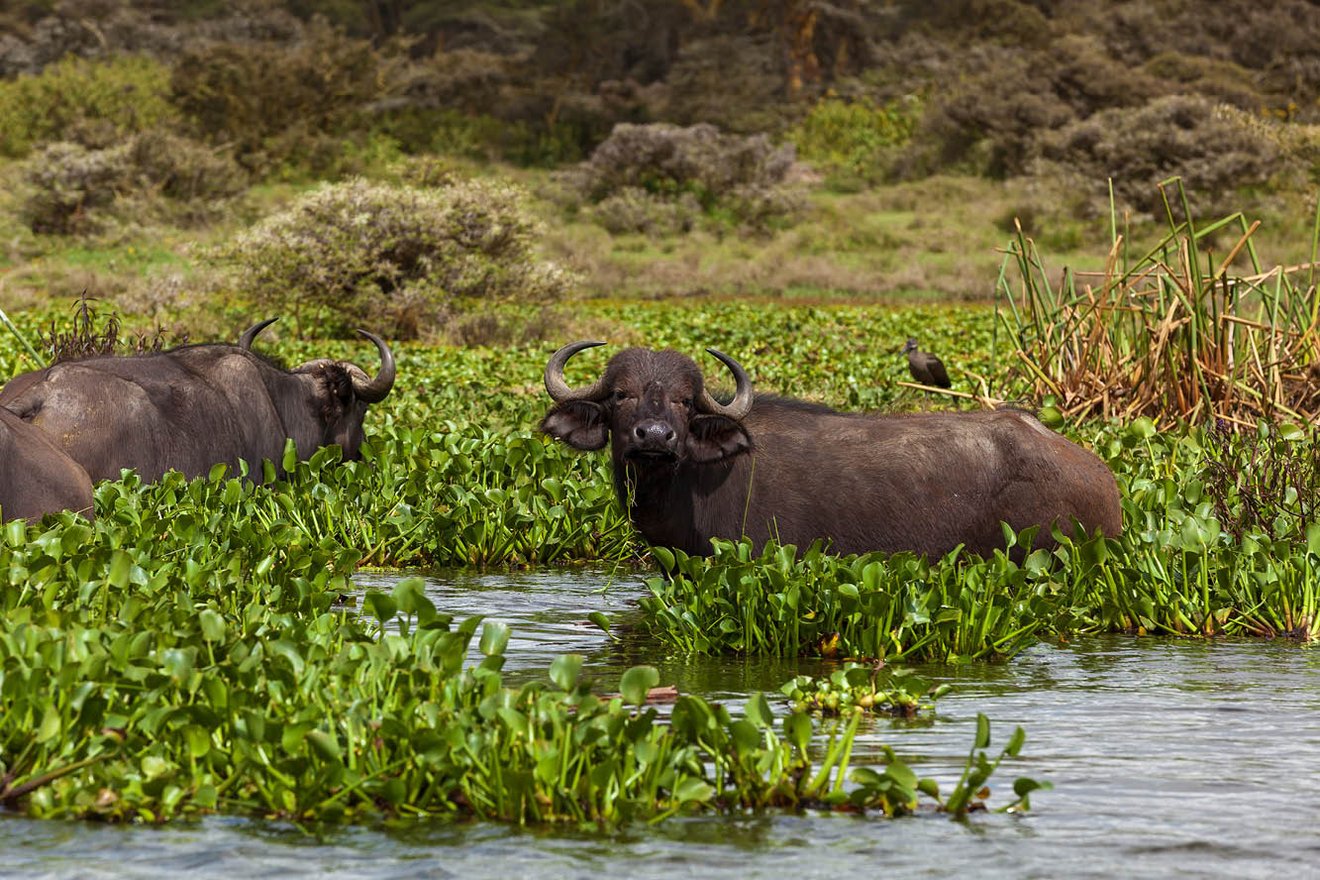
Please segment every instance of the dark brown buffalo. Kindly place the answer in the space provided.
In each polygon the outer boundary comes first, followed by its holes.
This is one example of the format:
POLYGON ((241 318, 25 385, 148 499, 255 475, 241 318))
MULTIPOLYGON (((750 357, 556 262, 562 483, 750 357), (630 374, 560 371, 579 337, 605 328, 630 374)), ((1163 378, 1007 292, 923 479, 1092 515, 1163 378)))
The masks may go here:
POLYGON ((145 481, 153 481, 172 468, 190 477, 206 474, 216 463, 257 465, 268 458, 279 468, 286 438, 294 440, 299 458, 307 458, 320 446, 338 444, 347 459, 359 456, 366 407, 388 395, 396 374, 390 347, 374 335, 361 331, 378 349, 383 365, 374 379, 352 363, 321 358, 286 371, 250 350, 255 335, 273 321, 267 320, 247 330, 237 344, 192 345, 135 357, 103 356, 59 364, 13 378, 0 392, 0 403, 28 423, 45 431, 96 480, 119 478, 121 468, 133 468, 145 481))
POLYGON ((634 523, 649 542, 703 555, 711 553, 710 538, 750 537, 758 547, 771 538, 801 547, 825 538, 838 553, 909 550, 934 557, 961 545, 982 556, 1005 546, 1001 520, 1017 531, 1039 525, 1035 546, 1053 547, 1051 526, 1117 535, 1121 528, 1119 497, 1114 475, 1096 455, 1047 429, 1033 416, 1020 411, 870 415, 842 413, 817 404, 754 394, 747 374, 731 357, 709 350, 733 372, 737 388, 732 402, 721 405, 707 393, 699 367, 682 353, 631 348, 614 355, 601 378, 588 388, 570 389, 563 378, 564 365, 576 352, 602 343, 578 342, 557 351, 545 369, 545 385, 555 404, 540 424, 543 431, 579 450, 597 450, 611 441, 615 486, 634 523))
POLYGON ((63 451, 42 431, 24 422, 0 406, 0 520, 25 519, 38 521, 44 514, 68 509, 92 517, 93 498, 92 483, 86 471, 63 451))

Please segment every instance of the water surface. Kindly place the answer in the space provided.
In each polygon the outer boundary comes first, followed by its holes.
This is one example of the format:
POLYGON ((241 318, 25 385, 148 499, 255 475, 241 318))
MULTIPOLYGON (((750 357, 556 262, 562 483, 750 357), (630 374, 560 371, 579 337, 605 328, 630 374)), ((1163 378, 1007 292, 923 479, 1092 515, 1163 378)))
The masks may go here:
MULTIPOLYGON (((896 821, 816 814, 684 819, 607 834, 562 830, 522 830, 492 823, 410 823, 338 829, 319 839, 282 824, 223 817, 156 829, 38 821, 0 815, 0 876, 118 878, 293 876, 400 878, 625 877, 629 880, 683 877, 1040 877, 1320 877, 1320 836, 1316 832, 1320 786, 1320 653, 1284 641, 1201 642, 1116 638, 1084 639, 1067 646, 1036 646, 1005 665, 922 666, 922 674, 954 683, 931 724, 878 721, 861 735, 854 761, 874 760, 880 743, 890 744, 922 773, 951 787, 972 740, 978 710, 991 716, 997 745, 1020 723, 1029 731, 1023 758, 1000 768, 991 803, 1003 803, 1014 775, 1052 780, 1055 791, 1036 793, 1028 815, 977 814, 962 824, 934 814, 896 821)), ((755 689, 771 692, 798 670, 820 671, 819 662, 668 657, 629 625, 643 585, 631 571, 553 571, 429 577, 428 594, 443 611, 501 619, 513 627, 506 670, 513 681, 539 676, 560 652, 582 653, 599 690, 613 690, 623 669, 643 661, 659 667, 662 682, 736 706, 755 689), (586 620, 595 609, 610 614, 622 636, 614 640, 586 620)), ((359 582, 388 589, 397 576, 363 574, 359 582)))

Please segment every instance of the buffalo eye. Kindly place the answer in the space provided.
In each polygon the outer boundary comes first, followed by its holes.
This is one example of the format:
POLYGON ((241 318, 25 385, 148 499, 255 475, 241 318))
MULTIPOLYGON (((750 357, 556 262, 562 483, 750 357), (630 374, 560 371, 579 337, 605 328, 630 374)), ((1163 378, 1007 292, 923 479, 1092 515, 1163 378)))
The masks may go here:
POLYGON ((624 390, 620 389, 614 392, 614 400, 617 402, 622 402, 628 398, 628 394, 624 390))
POLYGON ((693 401, 692 397, 686 397, 682 399, 682 405, 687 409, 692 409, 693 401))

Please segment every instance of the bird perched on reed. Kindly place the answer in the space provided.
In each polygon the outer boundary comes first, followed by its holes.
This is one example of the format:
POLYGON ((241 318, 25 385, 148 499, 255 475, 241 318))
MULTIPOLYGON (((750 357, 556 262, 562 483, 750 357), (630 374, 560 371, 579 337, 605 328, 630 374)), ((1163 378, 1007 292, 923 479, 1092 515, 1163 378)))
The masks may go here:
POLYGON ((944 388, 951 388, 951 382, 944 366, 940 359, 931 353, 920 351, 917 347, 917 340, 909 337, 902 351, 907 354, 909 369, 911 374, 917 382, 930 386, 944 388))

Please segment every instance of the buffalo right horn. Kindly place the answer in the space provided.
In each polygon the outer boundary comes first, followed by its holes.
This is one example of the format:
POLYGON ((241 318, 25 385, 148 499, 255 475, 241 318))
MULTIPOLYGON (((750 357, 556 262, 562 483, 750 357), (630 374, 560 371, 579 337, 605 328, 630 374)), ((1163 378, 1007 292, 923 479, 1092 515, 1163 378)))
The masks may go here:
POLYGON ((250 350, 255 337, 266 327, 278 320, 278 318, 271 318, 260 322, 247 329, 240 337, 237 346, 244 350, 250 350))
POLYGON ((381 357, 381 367, 374 379, 364 382, 354 378, 353 383, 353 390, 358 399, 368 403, 378 402, 386 397, 392 388, 396 377, 396 370, 394 358, 388 345, 379 337, 359 328, 357 332, 374 343, 381 357))
POLYGON ((751 410, 753 401, 752 383, 742 366, 732 358, 713 348, 708 348, 707 352, 720 361, 733 373, 736 384, 735 395, 729 404, 721 404, 714 400, 707 390, 703 387, 700 394, 699 403, 706 412, 727 417, 736 421, 743 419, 751 410))
POLYGON ((561 348, 552 355, 545 368, 544 379, 545 388, 555 403, 578 399, 594 399, 600 395, 604 380, 603 376, 590 386, 571 390, 564 377, 564 369, 568 360, 577 353, 586 349, 607 344, 599 341, 577 341, 561 348))

